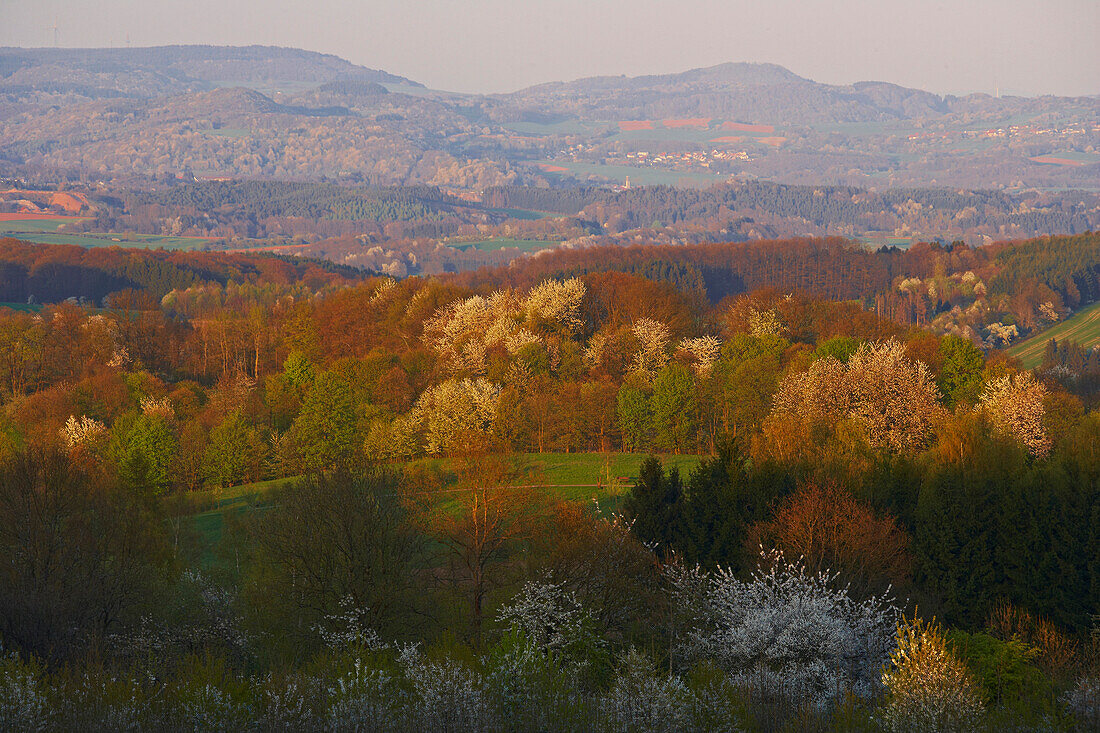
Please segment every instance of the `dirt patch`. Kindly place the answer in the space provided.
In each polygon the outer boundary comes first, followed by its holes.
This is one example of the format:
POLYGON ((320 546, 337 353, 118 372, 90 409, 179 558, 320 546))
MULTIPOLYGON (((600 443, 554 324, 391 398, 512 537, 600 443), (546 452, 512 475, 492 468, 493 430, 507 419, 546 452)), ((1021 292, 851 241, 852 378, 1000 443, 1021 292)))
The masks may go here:
POLYGON ((1053 156, 1038 156, 1029 158, 1030 161, 1042 164, 1048 164, 1066 166, 1071 166, 1075 167, 1084 165, 1082 162, 1053 156))
POLYGON ((706 128, 710 125, 712 118, 687 118, 683 119, 668 119, 662 120, 662 125, 666 128, 678 128, 683 127, 706 128))
POLYGON ((632 121, 620 121, 619 123, 620 130, 625 131, 652 130, 654 129, 654 120, 634 120, 632 121))

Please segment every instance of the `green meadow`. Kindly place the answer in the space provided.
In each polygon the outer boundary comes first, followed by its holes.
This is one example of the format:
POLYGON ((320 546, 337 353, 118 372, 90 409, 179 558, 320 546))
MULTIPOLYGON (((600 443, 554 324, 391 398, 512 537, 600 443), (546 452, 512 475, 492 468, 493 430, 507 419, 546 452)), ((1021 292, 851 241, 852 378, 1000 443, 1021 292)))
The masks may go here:
MULTIPOLYGON (((642 462, 648 457, 644 454, 614 453, 533 453, 516 455, 515 480, 518 485, 538 487, 561 499, 597 503, 602 511, 609 512, 618 510, 637 477, 642 462)), ((182 496, 180 511, 185 515, 197 543, 200 562, 205 565, 215 562, 216 550, 222 538, 227 513, 252 511, 262 508, 265 496, 274 489, 292 484, 297 478, 285 478, 231 487, 194 492, 182 496)), ((449 458, 425 458, 406 464, 415 470, 427 472, 438 476, 444 493, 459 479, 449 458)), ((699 463, 702 457, 694 455, 662 455, 661 459, 666 470, 675 466, 685 478, 699 463)))
POLYGON ((1058 341, 1069 340, 1087 348, 1100 346, 1100 302, 1082 309, 1066 320, 1008 349, 1009 354, 1019 359, 1026 368, 1035 368, 1041 364, 1046 345, 1052 338, 1058 341))

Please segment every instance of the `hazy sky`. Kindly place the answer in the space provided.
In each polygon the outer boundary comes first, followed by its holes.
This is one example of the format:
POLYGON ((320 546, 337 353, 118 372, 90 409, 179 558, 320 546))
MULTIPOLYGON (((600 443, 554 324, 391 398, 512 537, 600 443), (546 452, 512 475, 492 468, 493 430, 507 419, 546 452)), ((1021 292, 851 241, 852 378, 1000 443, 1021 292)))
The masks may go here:
POLYGON ((510 91, 536 83, 595 75, 665 73, 730 61, 774 62, 814 80, 831 83, 882 80, 942 93, 999 90, 1019 94, 1100 94, 1100 0, 505 0, 310 0, 0 0, 0 45, 52 46, 55 21, 62 47, 113 46, 181 43, 285 45, 336 54, 356 63, 406 76, 436 88, 474 92, 510 91))

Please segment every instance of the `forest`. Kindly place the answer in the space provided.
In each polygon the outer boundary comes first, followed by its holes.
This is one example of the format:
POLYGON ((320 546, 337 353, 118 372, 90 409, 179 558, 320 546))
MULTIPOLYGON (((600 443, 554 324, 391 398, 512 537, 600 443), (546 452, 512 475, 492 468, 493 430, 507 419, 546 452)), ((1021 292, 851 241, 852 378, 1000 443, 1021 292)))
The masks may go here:
POLYGON ((1100 431, 1094 350, 1071 342, 1052 342, 1039 369, 1028 371, 1002 350, 1015 333, 1037 332, 1098 297, 1100 236, 1088 233, 972 249, 961 243, 870 251, 837 239, 564 250, 472 272, 396 278, 309 260, 260 254, 83 249, 0 241, 5 306, 0 314, 0 728, 27 730, 852 730, 1089 730, 1100 724, 1100 431))

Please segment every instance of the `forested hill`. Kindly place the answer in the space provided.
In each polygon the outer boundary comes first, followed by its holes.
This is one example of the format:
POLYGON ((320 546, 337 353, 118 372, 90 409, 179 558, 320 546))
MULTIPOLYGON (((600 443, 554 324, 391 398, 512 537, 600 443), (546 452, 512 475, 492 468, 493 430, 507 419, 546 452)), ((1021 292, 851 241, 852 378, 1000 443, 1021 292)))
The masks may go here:
POLYGON ((0 303, 57 303, 70 298, 100 304, 107 295, 124 290, 139 290, 155 303, 172 290, 207 284, 227 285, 248 283, 264 287, 302 283, 314 290, 334 285, 345 285, 364 279, 369 273, 320 261, 260 254, 241 254, 198 252, 176 252, 114 248, 86 248, 64 245, 40 245, 0 237, 0 303))
POLYGON ((1024 237, 1056 233, 1074 234, 1100 228, 1100 197, 1085 193, 1060 195, 1013 195, 997 191, 972 191, 942 188, 893 188, 881 190, 840 186, 800 186, 761 181, 741 181, 700 189, 653 186, 620 190, 592 187, 565 189, 541 189, 530 187, 498 187, 485 192, 485 202, 491 206, 520 208, 571 214, 578 212, 604 221, 617 216, 623 229, 649 226, 655 221, 666 226, 688 221, 729 220, 733 215, 762 214, 803 221, 818 226, 847 225, 856 231, 875 229, 892 230, 903 226, 915 231, 949 231, 993 225, 1000 234, 1024 237))

